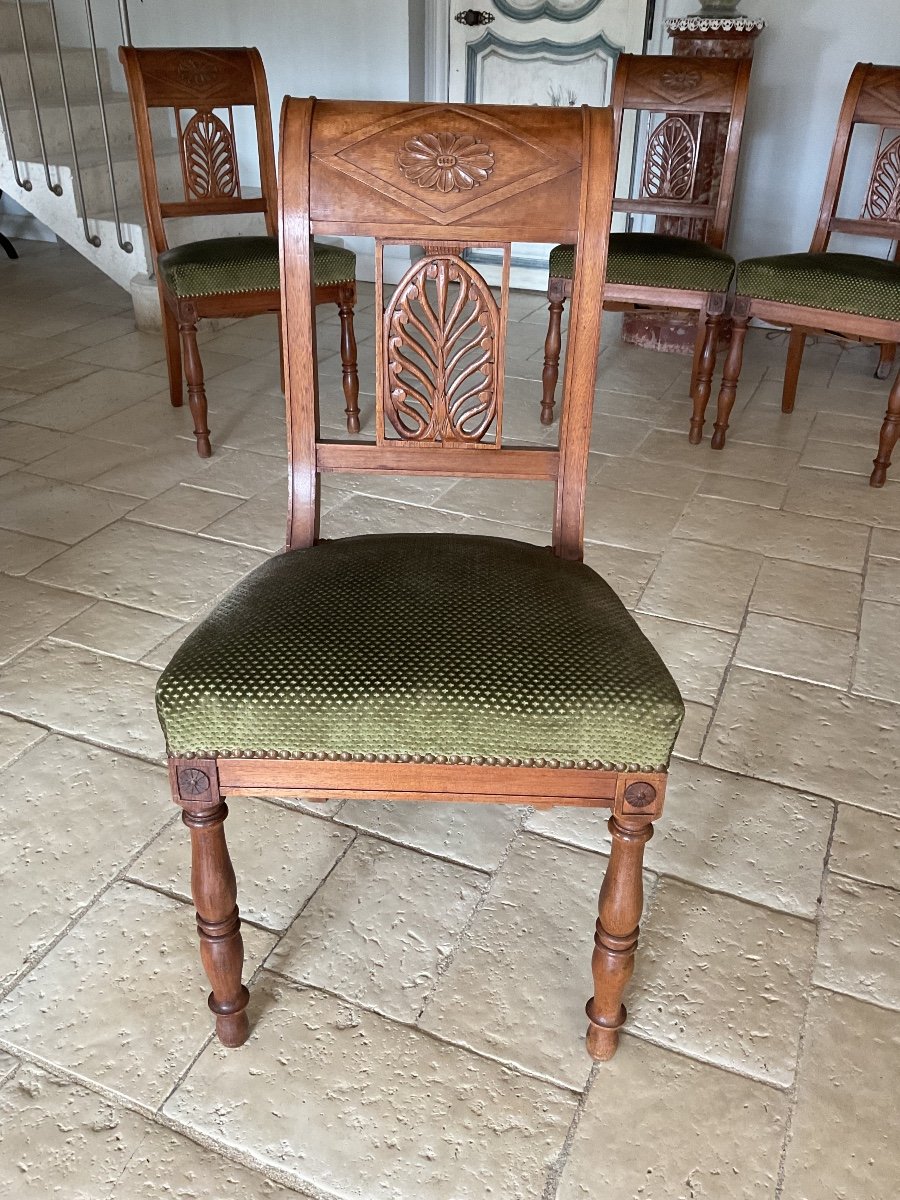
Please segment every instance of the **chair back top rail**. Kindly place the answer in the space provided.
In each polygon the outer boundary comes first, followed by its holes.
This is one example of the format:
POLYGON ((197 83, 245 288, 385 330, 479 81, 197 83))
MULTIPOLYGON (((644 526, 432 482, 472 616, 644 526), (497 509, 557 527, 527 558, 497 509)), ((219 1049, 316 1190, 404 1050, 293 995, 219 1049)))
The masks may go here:
POLYGON ((900 241, 900 67, 858 62, 851 75, 840 111, 834 144, 827 172, 819 215, 810 246, 811 254, 827 250, 832 232, 837 232, 900 241), (878 130, 877 142, 867 190, 858 219, 837 215, 854 130, 861 125, 875 126, 878 130))
POLYGON ((613 124, 609 109, 331 101, 286 98, 282 111, 280 219, 282 310, 291 486, 287 547, 311 546, 318 539, 319 471, 356 471, 555 480, 553 547, 559 556, 582 557, 584 492, 593 405, 613 179, 613 124), (576 242, 577 262, 567 348, 565 391, 558 450, 502 447, 504 344, 511 241, 576 242), (376 432, 374 444, 334 443, 319 438, 311 238, 316 233, 374 238, 376 266, 376 432), (386 300, 382 268, 383 246, 397 243, 421 246, 424 251, 386 300), (505 263, 499 301, 463 253, 477 246, 501 247, 505 263))
POLYGON ((125 70, 134 121, 143 194, 154 259, 168 246, 164 222, 166 218, 234 213, 263 212, 268 234, 275 235, 277 196, 270 107, 262 58, 256 48, 139 48, 124 45, 118 53, 125 70), (149 111, 152 107, 173 109, 182 173, 184 200, 161 202, 149 111), (242 196, 234 122, 234 107, 253 107, 260 172, 260 197, 242 196))
POLYGON ((638 179, 637 196, 615 198, 613 211, 709 219, 706 241, 718 249, 724 246, 731 212, 750 78, 751 60, 662 55, 622 54, 617 61, 612 98, 619 142, 622 136, 624 112, 631 110, 664 115, 662 120, 650 126, 638 179), (721 163, 702 160, 707 121, 727 118, 728 123, 721 163))

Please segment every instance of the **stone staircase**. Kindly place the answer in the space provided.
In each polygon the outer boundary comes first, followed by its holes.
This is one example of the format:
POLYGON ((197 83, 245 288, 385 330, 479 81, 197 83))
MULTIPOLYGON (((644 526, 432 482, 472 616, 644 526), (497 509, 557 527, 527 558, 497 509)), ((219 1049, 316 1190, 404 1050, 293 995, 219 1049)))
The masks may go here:
MULTIPOLYGON (((149 278, 152 260, 144 216, 130 107, 124 84, 113 82, 113 50, 98 49, 102 91, 121 226, 121 241, 134 247, 127 253, 119 244, 91 49, 63 44, 63 63, 84 199, 84 213, 79 198, 49 7, 42 2, 24 4, 29 50, 51 180, 62 191, 58 196, 47 186, 16 6, 12 0, 0 0, 0 72, 20 178, 31 181, 31 191, 17 185, 6 129, 0 137, 0 189, 57 236, 77 250, 133 296, 139 327, 158 327, 159 318, 155 284, 149 278), (97 247, 85 237, 83 215, 90 234, 101 241, 97 247)), ((168 110, 152 113, 158 174, 163 195, 183 197, 180 160, 168 110)), ((260 231, 254 218, 205 217, 167 222, 170 244, 218 235, 260 231)), ((122 78, 115 63, 116 80, 122 78)))

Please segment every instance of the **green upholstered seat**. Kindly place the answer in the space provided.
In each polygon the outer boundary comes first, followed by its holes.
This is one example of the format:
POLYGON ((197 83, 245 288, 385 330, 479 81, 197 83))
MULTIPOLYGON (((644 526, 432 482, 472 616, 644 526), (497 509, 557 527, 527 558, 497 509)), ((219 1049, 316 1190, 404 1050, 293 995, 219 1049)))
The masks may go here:
MULTIPOLYGON (((732 257, 703 243, 686 238, 650 233, 614 233, 610 236, 606 280, 610 283, 627 285, 715 292, 728 291, 735 265, 732 257)), ((571 279, 574 275, 575 246, 559 245, 550 252, 550 277, 571 279)))
POLYGON ((464 535, 396 534, 348 538, 275 556, 244 579, 182 644, 158 682, 157 704, 169 751, 175 755, 407 760, 407 756, 511 765, 621 766, 654 771, 666 765, 683 716, 683 705, 677 688, 659 657, 610 587, 588 566, 559 559, 546 549, 508 540, 464 535))
POLYGON ((737 265, 736 292, 750 297, 900 322, 900 264, 861 255, 838 253, 799 253, 746 260, 737 265))
MULTIPOLYGON (((169 289, 177 296, 184 298, 280 289, 277 239, 265 235, 211 239, 189 243, 169 249, 158 256, 158 271, 169 289)), ((314 243, 314 279, 318 287, 354 281, 356 260, 354 252, 337 246, 314 243)))

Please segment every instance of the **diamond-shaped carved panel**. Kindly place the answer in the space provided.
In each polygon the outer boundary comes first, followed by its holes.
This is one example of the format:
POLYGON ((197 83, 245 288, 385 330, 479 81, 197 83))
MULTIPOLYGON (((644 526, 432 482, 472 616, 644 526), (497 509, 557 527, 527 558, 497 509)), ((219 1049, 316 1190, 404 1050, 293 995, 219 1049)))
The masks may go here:
POLYGON ((534 121, 532 130, 517 116, 517 130, 489 111, 430 105, 424 108, 393 113, 324 147, 314 148, 315 166, 331 167, 419 216, 448 226, 470 218, 504 200, 548 183, 578 168, 576 157, 557 146, 543 144, 534 121))

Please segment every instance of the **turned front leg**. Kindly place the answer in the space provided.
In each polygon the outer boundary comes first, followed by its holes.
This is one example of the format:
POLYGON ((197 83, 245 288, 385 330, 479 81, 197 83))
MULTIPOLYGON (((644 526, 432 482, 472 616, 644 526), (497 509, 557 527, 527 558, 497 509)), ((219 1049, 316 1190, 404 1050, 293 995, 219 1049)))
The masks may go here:
POLYGON ((900 436, 900 373, 895 380, 890 394, 887 411, 881 428, 877 455, 874 461, 874 468, 870 477, 870 487, 882 487, 886 481, 887 471, 890 465, 893 450, 900 436))
POLYGON ((613 816, 609 820, 612 848, 600 895, 592 961, 594 994, 585 1008, 590 1022, 586 1041, 588 1053, 597 1061, 606 1061, 612 1058, 618 1046, 619 1030, 627 1018, 622 996, 633 971, 643 900, 642 870, 644 847, 654 832, 649 817, 613 816))
POLYGON ((191 831, 192 859, 191 888, 196 911, 202 963, 212 988, 208 1001, 209 1007, 216 1017, 216 1029, 220 1042, 227 1047, 237 1047, 245 1042, 249 1034, 249 1025, 246 1009, 250 994, 242 982, 244 952, 240 926, 235 875, 225 840, 224 825, 229 810, 223 800, 209 807, 185 809, 182 819, 191 831))
POLYGON ((555 399, 555 391, 558 381, 562 334, 562 320, 565 298, 555 296, 550 299, 548 328, 545 343, 545 355, 542 373, 542 399, 540 420, 543 425, 552 425, 555 399))
POLYGON ((694 366, 691 391, 693 408, 690 424, 689 442, 696 445, 701 442, 706 410, 710 395, 717 354, 719 336, 724 310, 724 296, 716 295, 710 298, 707 305, 704 331, 701 349, 694 366))
POLYGON ((207 401, 202 363, 198 350, 196 320, 179 320, 178 327, 182 342, 184 370, 188 386, 188 401, 193 418, 197 452, 201 458, 207 458, 211 456, 210 434, 207 419, 207 401))
POLYGON ((750 302, 747 298, 738 296, 735 300, 732 315, 732 333, 724 367, 722 381, 718 398, 717 415, 710 447, 715 450, 723 450, 730 416, 735 402, 750 314, 750 302))

